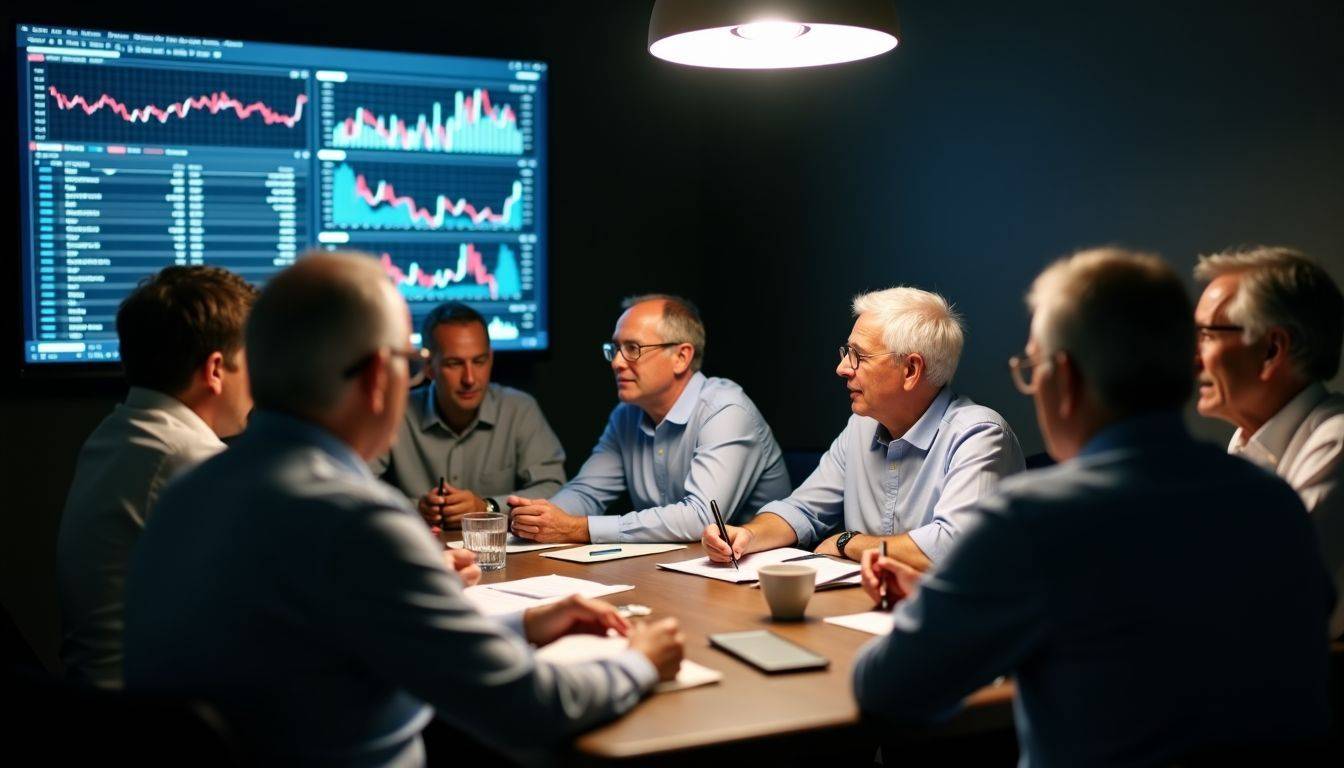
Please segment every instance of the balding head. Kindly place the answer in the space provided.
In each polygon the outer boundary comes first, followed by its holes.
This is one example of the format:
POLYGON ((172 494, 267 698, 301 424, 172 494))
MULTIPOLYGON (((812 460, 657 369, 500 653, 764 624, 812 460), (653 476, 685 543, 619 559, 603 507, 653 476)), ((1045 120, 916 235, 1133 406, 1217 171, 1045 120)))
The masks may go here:
POLYGON ((267 282, 249 318, 246 331, 246 347, 254 398, 259 408, 306 416, 319 416, 336 405, 351 382, 344 372, 363 358, 383 348, 402 349, 408 345, 409 323, 405 303, 388 281, 375 259, 358 252, 308 252, 295 263, 267 282))

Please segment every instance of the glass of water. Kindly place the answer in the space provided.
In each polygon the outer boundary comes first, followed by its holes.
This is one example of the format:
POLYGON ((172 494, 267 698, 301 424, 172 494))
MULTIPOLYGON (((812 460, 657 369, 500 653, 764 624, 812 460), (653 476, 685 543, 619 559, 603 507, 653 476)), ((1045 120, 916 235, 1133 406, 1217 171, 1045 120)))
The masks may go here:
POLYGON ((477 565, 484 571, 499 570, 505 568, 505 545, 507 534, 508 516, 503 513, 468 513, 461 518, 464 547, 475 554, 477 565))

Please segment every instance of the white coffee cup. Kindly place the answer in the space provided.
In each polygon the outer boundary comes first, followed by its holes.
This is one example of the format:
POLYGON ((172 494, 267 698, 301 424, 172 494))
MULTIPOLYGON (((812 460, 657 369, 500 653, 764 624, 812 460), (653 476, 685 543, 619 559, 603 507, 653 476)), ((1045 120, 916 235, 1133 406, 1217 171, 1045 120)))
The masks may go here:
POLYGON ((798 620, 804 617, 806 607, 814 592, 816 571, 811 567, 795 564, 773 564, 760 567, 757 571, 761 588, 772 615, 777 620, 798 620))

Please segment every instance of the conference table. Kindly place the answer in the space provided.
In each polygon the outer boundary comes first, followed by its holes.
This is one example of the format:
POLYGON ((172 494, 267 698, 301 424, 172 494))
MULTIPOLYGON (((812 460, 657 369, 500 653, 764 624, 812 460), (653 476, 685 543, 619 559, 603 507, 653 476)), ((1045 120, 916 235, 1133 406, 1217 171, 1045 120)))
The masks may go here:
MULTIPOLYGON (((652 608, 652 619, 675 615, 686 636, 685 657, 723 673, 720 683, 652 696, 626 716, 576 739, 571 762, 584 764, 683 762, 693 756, 721 757, 728 751, 750 745, 752 762, 774 756, 826 750, 844 745, 871 755, 877 741, 863 742, 861 717, 850 690, 854 654, 874 635, 822 622, 824 617, 863 612, 874 606, 860 588, 818 590, 808 605, 804 621, 772 621, 761 591, 748 584, 737 584, 656 568, 654 564, 701 557, 704 553, 699 542, 671 552, 596 563, 574 563, 543 557, 541 552, 509 554, 505 569, 485 574, 482 584, 555 573, 610 584, 631 584, 635 589, 604 598, 616 604, 636 603, 652 608), (826 670, 769 675, 709 645, 709 634, 766 628, 830 660, 826 670)), ((988 686, 969 697, 961 714, 937 728, 900 730, 901 739, 947 739, 1011 727, 1012 682, 988 686)))

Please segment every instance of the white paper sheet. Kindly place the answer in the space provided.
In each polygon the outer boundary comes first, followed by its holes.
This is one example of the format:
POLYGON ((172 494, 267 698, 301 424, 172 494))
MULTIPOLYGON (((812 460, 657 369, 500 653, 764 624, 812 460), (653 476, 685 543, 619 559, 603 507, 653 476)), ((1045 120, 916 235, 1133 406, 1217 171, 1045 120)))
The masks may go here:
MULTIPOLYGON (((506 554, 516 554, 569 546, 564 543, 538 543, 511 535, 506 539, 506 554)), ((448 548, 457 549, 464 549, 464 542, 460 540, 453 540, 445 543, 448 548)))
MULTIPOLYGON (((601 636, 576 634, 563 637, 537 651, 536 657, 554 664, 573 664, 615 657, 629 648, 626 639, 616 635, 601 636)), ((671 681, 661 682, 655 687, 655 692, 668 692, 717 682, 722 679, 722 673, 690 660, 683 659, 676 678, 671 681)))
POLYGON ((874 610, 861 613, 830 617, 825 618, 824 622, 876 635, 886 635, 892 632, 894 625, 894 613, 890 611, 882 611, 874 610))
POLYGON ((475 585, 464 590, 465 597, 479 610, 486 615, 498 615, 516 612, 552 601, 530 598, 490 589, 488 585, 475 585))
POLYGON ((809 559, 796 560, 796 564, 808 566, 817 572, 816 583, 821 584, 846 577, 859 572, 860 566, 856 563, 841 562, 827 557, 810 558, 811 553, 796 548, 781 548, 746 555, 738 561, 739 568, 735 570, 731 563, 714 563, 707 557, 673 563, 658 563, 657 567, 737 583, 756 582, 759 578, 757 569, 765 565, 776 564, 804 557, 809 559))
POLYGON ((549 552, 542 555, 543 557, 581 563, 593 563, 662 553, 686 548, 684 544, 630 544, 598 544, 581 546, 556 552, 549 552), (605 553, 593 555, 596 551, 605 553), (613 553, 609 550, 620 550, 613 553))
POLYGON ((609 585, 598 582, 553 574, 549 575, 482 585, 491 590, 534 599, 561 598, 574 594, 578 594, 588 597, 598 597, 617 593, 634 589, 633 585, 609 585))

